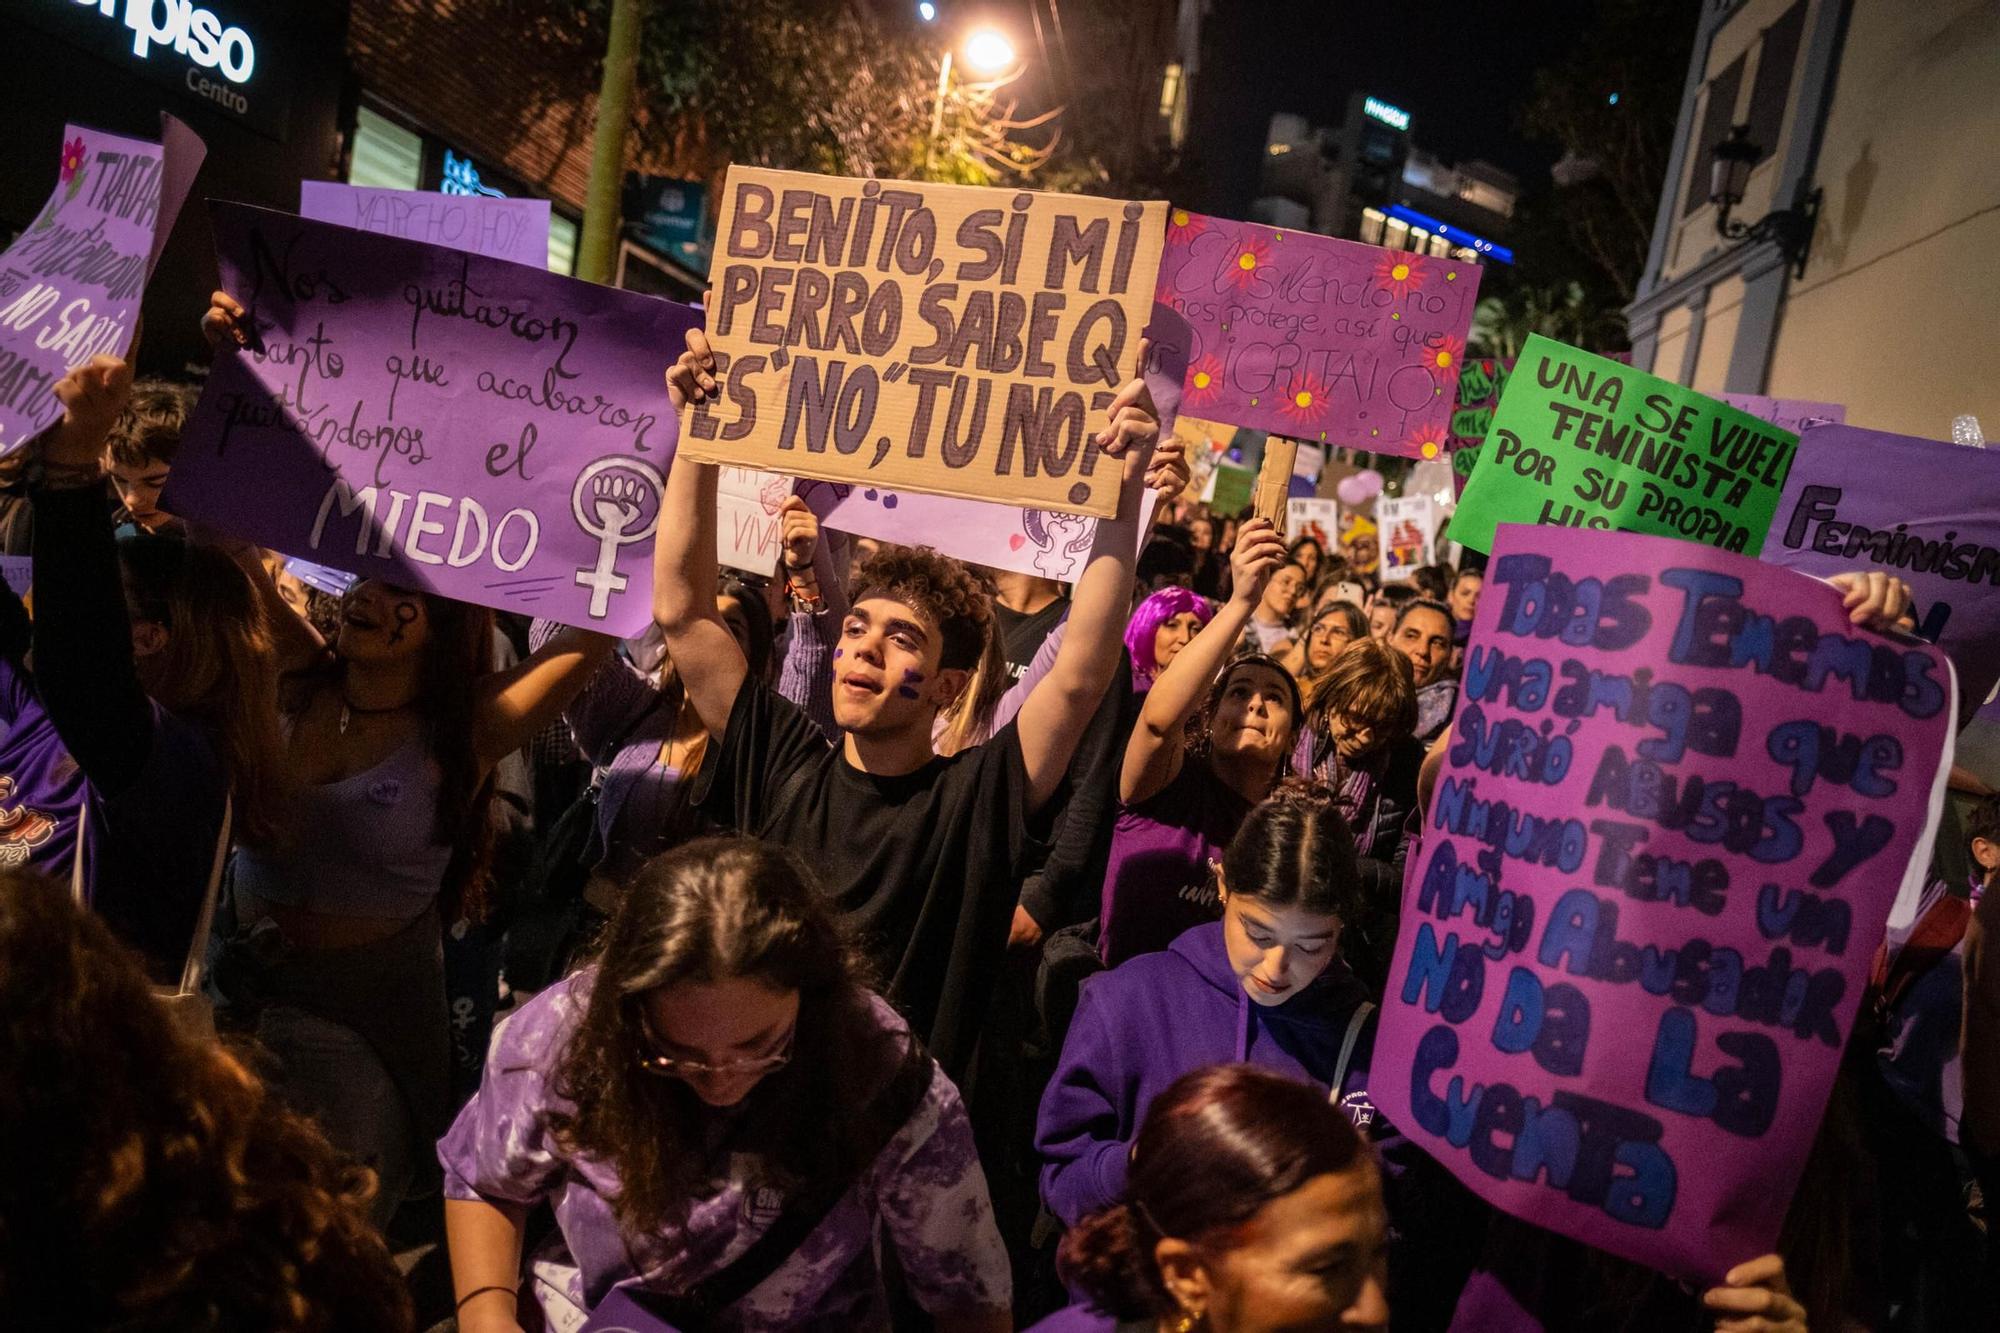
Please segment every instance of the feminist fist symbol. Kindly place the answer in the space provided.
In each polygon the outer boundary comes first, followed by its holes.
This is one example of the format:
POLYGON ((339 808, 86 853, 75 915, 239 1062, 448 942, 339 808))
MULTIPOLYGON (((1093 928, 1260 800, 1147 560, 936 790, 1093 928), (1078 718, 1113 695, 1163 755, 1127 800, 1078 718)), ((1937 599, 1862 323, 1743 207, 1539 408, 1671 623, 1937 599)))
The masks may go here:
POLYGON ((599 540, 597 559, 593 567, 576 569, 575 583, 592 589, 588 613, 595 619, 606 616, 610 595, 627 587, 629 577, 616 571, 619 549, 650 537, 657 526, 660 495, 665 481, 661 473, 649 463, 633 457, 616 455, 594 461, 580 472, 572 490, 572 515, 584 533, 599 540))

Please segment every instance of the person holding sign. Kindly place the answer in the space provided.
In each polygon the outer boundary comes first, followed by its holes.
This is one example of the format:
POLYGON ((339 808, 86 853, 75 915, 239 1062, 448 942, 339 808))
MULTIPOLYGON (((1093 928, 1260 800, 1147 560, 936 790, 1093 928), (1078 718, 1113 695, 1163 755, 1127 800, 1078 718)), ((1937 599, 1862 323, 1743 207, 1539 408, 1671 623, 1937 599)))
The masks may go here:
POLYGON ((1268 519, 1247 521, 1232 553, 1232 596, 1188 646, 1180 651, 1148 692, 1127 746, 1119 781, 1120 801, 1100 913, 1100 954, 1111 967, 1137 954, 1166 948, 1185 930, 1215 918, 1205 894, 1212 864, 1252 810, 1277 784, 1296 739, 1303 708, 1296 682, 1277 661, 1264 655, 1227 660, 1286 553, 1268 519), (1190 750, 1187 725, 1200 709, 1202 744, 1190 750))
POLYGON ((1064 1241, 1061 1261, 1090 1299, 1035 1326, 1033 1333, 1255 1333, 1385 1329, 1389 1326, 1388 1229, 1379 1170, 1348 1120, 1313 1087, 1252 1066, 1236 1064, 1201 1068, 1178 1079, 1150 1107, 1128 1158, 1120 1200, 1083 1220, 1064 1241))
MULTIPOLYGON (((896 1002, 948 1071, 965 1067, 1017 905, 1018 867, 1117 668, 1130 594, 1142 488, 1152 482, 1168 499, 1186 484, 1186 465, 1179 443, 1161 439, 1145 383, 1135 377, 1117 391, 1096 442, 1123 470, 1116 517, 1100 522, 1091 557, 1076 585, 1062 647, 1014 721, 985 743, 941 759, 933 749, 933 722, 962 693, 992 634, 989 598, 963 565, 919 548, 878 558, 863 569, 835 650, 834 713, 844 733, 842 746, 830 749, 807 715, 749 676, 742 653, 714 611, 716 469, 682 458, 669 473, 656 540, 654 610, 689 697, 717 743, 700 779, 698 799, 716 821, 793 847, 814 861, 844 922, 860 936, 896 1002)), ((703 334, 693 330, 667 381, 676 408, 699 408, 717 398, 716 361, 703 334)))

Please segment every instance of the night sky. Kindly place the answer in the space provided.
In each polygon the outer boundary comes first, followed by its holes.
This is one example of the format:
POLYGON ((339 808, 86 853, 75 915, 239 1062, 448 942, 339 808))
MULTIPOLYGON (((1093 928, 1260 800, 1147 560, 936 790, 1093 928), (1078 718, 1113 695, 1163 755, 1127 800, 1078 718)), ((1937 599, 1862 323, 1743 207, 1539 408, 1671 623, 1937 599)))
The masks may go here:
POLYGON ((1412 113, 1412 141, 1449 162, 1482 157, 1513 171, 1530 190, 1546 183, 1546 171, 1558 154, 1551 145, 1527 140, 1519 130, 1519 114, 1537 69, 1567 54, 1592 6, 1582 0, 1539 0, 1534 5, 1363 5, 1344 0, 1217 0, 1204 19, 1204 66, 1196 83, 1196 111, 1185 177, 1192 204, 1239 215, 1251 196, 1269 117, 1279 111, 1298 112, 1319 126, 1337 123, 1351 91, 1369 92, 1412 113))

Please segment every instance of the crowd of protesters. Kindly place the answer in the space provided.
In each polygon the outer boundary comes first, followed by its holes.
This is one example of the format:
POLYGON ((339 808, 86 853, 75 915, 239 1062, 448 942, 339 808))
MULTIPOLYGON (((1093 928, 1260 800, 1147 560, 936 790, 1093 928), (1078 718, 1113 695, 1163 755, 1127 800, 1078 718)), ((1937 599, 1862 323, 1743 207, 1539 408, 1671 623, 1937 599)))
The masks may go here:
MULTIPOLYGON (((0 534, 34 559, 31 605, 0 591, 0 846, 0 1125, 16 1152, 0 1180, 0 1305, 25 1328, 222 1329, 534 1328, 1092 1330, 1985 1328, 1998 1278, 1985 1207, 2000 1139, 2000 999, 1986 938, 1996 926, 2000 801, 1961 771, 1971 814, 1940 835, 1932 891, 1915 926, 1892 937, 1775 1254, 1715 1256, 1727 1280, 1704 1292, 1490 1209, 1374 1107, 1376 1028, 1425 799, 1447 743, 1481 576, 1476 557, 1383 584, 1366 528, 1333 549, 1191 499, 1188 461, 1135 378, 1104 412, 1096 442, 1122 469, 1120 504, 1069 586, 823 531, 805 503, 784 506, 782 557, 763 580, 718 569, 716 470, 686 461, 669 471, 654 546, 653 630, 623 643, 365 579, 338 596, 302 587, 276 559, 160 509, 191 394, 100 356, 62 382, 63 421, 29 444, 0 505, 0 534), (382 1230, 415 1216, 443 1229, 455 1311, 417 1310, 382 1230)), ((1857 624, 1902 622, 1909 590, 1877 573, 1835 579, 1857 624)), ((699 332, 665 372, 677 408, 716 394, 715 362, 699 332)), ((241 307, 219 292, 204 324, 217 346, 242 337, 241 307)))

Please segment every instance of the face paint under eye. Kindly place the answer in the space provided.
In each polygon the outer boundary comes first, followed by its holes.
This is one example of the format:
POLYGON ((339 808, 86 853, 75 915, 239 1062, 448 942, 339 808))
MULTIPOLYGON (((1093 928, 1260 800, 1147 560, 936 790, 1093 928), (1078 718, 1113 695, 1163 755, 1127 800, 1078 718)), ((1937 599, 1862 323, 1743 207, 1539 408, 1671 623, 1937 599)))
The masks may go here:
POLYGON ((403 639, 408 628, 418 620, 421 614, 416 604, 408 601, 402 601, 395 604, 394 615, 397 623, 388 640, 389 644, 393 646, 399 644, 403 639))

